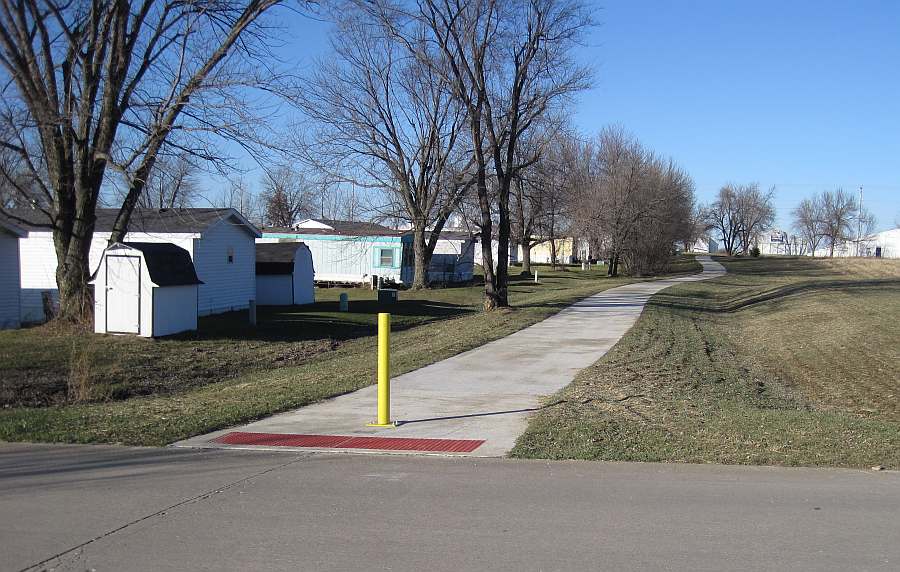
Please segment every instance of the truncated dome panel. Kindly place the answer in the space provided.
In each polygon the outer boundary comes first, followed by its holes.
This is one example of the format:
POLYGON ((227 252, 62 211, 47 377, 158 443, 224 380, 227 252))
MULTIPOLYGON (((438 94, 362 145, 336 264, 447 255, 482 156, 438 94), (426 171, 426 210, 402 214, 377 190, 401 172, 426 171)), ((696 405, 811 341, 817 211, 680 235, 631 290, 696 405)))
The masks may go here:
POLYGON ((211 440, 211 442, 228 445, 277 446, 302 448, 354 449, 400 451, 470 453, 483 444, 485 440, 465 440, 443 439, 375 437, 262 433, 246 432, 231 432, 211 440))

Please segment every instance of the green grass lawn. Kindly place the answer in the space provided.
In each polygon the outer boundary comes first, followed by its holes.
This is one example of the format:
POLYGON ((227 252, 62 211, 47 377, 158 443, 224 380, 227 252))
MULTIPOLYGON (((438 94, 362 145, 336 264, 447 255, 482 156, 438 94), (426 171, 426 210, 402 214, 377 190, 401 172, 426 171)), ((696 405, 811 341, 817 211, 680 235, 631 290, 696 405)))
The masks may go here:
POLYGON ((867 467, 881 465, 900 469, 900 262, 885 260, 819 260, 788 258, 720 258, 730 272, 722 278, 676 286, 655 296, 634 328, 603 359, 581 372, 574 382, 554 397, 532 421, 512 453, 517 457, 748 464, 867 467))
MULTIPOLYGON (((120 336, 105 336, 51 325, 0 333, 0 441, 104 442, 137 445, 160 445, 304 405, 361 388, 374 382, 376 313, 383 310, 392 312, 392 370, 395 375, 410 371, 486 343, 541 320, 582 297, 631 281, 625 278, 608 279, 602 267, 589 272, 572 269, 541 272, 540 285, 522 277, 511 280, 510 299, 515 308, 486 314, 480 311, 482 286, 400 292, 400 302, 388 308, 379 306, 371 289, 317 289, 317 303, 311 306, 260 309, 258 328, 248 327, 246 312, 203 318, 198 332, 157 340, 120 336), (338 312, 339 293, 350 293, 350 313, 338 312)), ((700 267, 692 260, 680 260, 675 271, 695 271, 700 267)))

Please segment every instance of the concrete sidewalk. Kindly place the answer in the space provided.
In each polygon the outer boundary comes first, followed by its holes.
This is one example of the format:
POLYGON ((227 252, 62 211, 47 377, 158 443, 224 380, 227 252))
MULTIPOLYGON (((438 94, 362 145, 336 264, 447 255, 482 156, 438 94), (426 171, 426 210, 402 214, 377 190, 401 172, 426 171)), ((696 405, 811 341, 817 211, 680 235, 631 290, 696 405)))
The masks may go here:
MULTIPOLYGON (((375 418, 376 386, 371 386, 352 393, 242 426, 178 442, 175 447, 193 447, 268 448, 248 445, 222 445, 210 441, 232 431, 257 433, 469 440, 486 441, 470 453, 453 453, 485 457, 505 456, 526 428, 528 417, 540 407, 541 399, 568 385, 578 372, 601 358, 634 325, 651 295, 675 284, 712 278, 724 274, 726 268, 706 256, 698 256, 705 271, 696 275, 631 284, 607 290, 580 301, 544 321, 478 348, 395 378, 391 382, 392 418, 400 424, 395 428, 374 428, 365 426, 375 418)), ((316 449, 303 448, 298 450, 334 451, 325 447, 316 449)), ((279 446, 272 449, 283 450, 292 448, 279 446)), ((341 452, 356 451, 342 447, 341 452)))

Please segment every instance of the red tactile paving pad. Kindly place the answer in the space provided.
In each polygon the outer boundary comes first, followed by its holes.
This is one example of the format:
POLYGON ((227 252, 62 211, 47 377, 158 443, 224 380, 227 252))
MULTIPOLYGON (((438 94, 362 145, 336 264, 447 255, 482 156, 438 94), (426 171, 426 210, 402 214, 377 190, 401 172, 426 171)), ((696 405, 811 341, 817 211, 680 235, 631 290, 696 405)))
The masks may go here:
POLYGON ((485 440, 467 440, 412 438, 337 436, 329 435, 317 435, 231 432, 211 440, 210 442, 229 445, 244 445, 351 449, 432 452, 470 453, 483 444, 485 440))

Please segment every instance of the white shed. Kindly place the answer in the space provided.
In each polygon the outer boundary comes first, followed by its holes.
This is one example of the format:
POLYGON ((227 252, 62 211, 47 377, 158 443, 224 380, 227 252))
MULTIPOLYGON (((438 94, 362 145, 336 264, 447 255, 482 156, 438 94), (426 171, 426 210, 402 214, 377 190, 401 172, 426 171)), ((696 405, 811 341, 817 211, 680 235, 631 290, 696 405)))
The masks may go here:
POLYGON ((257 305, 295 305, 314 303, 314 277, 313 258, 310 250, 303 242, 284 242, 280 243, 256 243, 256 271, 257 305))
MULTIPOLYGON (((233 208, 185 208, 181 209, 134 209, 124 242, 172 243, 188 251, 202 284, 198 294, 198 312, 202 316, 249 308, 249 300, 256 300, 255 257, 255 239, 261 236, 258 229, 233 208)), ((20 224, 29 235, 21 240, 22 322, 39 322, 45 320, 41 293, 48 292, 55 300, 58 295, 56 280, 57 262, 50 219, 43 211, 34 209, 12 209, 9 214, 30 224, 20 224)), ((101 208, 96 210, 95 230, 89 255, 89 272, 94 273, 110 238, 118 209, 101 208)))
POLYGON ((175 245, 166 243, 115 243, 104 250, 96 272, 91 280, 95 288, 94 315, 96 333, 136 334, 145 337, 159 337, 197 329, 199 279, 188 251, 175 245))
POLYGON ((19 327, 21 323, 21 317, 20 294, 21 290, 20 278, 19 241, 28 234, 17 225, 0 218, 0 329, 14 329, 19 327))

